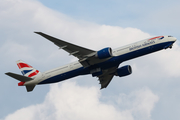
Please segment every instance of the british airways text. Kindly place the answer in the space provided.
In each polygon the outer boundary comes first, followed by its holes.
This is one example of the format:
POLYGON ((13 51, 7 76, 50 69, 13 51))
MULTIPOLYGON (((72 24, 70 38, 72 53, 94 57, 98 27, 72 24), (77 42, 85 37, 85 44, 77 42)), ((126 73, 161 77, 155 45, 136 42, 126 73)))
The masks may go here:
POLYGON ((144 47, 155 43, 155 41, 151 41, 149 42, 145 42, 141 45, 135 45, 129 48, 130 51, 141 48, 142 47, 144 47))

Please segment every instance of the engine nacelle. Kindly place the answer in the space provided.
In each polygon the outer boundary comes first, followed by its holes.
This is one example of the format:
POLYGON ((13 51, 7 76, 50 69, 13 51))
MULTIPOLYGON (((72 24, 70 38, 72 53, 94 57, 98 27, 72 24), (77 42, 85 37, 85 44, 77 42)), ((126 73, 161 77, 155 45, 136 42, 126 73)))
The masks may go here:
POLYGON ((97 57, 100 59, 104 59, 107 58, 112 57, 112 49, 110 47, 106 47, 108 48, 105 48, 101 50, 97 51, 96 56, 97 57))
POLYGON ((132 69, 130 65, 125 65, 127 66, 124 66, 120 68, 117 69, 116 74, 117 76, 121 77, 129 75, 132 73, 132 69))

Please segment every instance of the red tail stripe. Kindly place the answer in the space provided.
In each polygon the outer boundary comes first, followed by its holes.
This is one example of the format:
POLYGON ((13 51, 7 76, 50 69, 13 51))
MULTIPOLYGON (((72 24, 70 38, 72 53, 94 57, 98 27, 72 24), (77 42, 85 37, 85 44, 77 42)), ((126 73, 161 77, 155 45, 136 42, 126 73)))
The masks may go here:
POLYGON ((25 63, 19 63, 17 64, 19 68, 20 69, 26 67, 31 68, 33 67, 25 63))
POLYGON ((32 77, 38 74, 39 72, 37 69, 36 71, 32 73, 29 75, 28 76, 28 77, 32 77))

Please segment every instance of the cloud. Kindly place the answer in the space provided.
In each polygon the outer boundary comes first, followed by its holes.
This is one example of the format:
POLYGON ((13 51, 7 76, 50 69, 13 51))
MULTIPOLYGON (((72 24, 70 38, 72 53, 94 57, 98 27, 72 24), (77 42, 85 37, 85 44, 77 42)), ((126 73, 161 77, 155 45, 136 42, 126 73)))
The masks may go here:
POLYGON ((162 74, 163 73, 169 76, 170 77, 176 77, 174 78, 180 77, 179 70, 180 72, 180 64, 176 64, 180 61, 180 55, 179 57, 180 49, 180 45, 179 47, 178 43, 176 43, 173 45, 173 49, 171 50, 166 50, 166 51, 161 53, 161 55, 156 54, 155 57, 155 59, 160 68, 163 68, 162 74))
POLYGON ((61 119, 66 120, 72 119, 75 120, 82 120, 80 119, 87 120, 95 120, 102 119, 107 120, 111 119, 118 120, 134 120, 138 119, 139 120, 150 119, 151 115, 151 111, 153 110, 155 103, 159 100, 158 96, 154 94, 151 90, 147 88, 143 88, 132 92, 129 94, 120 94, 118 97, 118 105, 120 106, 126 106, 126 109, 122 110, 121 111, 121 107, 119 109, 111 104, 102 102, 100 100, 101 96, 102 98, 101 92, 98 88, 94 87, 82 87, 78 85, 74 82, 70 82, 68 81, 63 83, 51 85, 50 91, 48 92, 44 101, 44 102, 36 105, 32 105, 18 110, 13 113, 8 115, 4 120, 17 120, 21 119, 32 120, 48 120, 52 119, 57 120, 61 119))
MULTIPOLYGON (((178 44, 178 40, 175 44, 174 42, 173 48, 171 49, 162 50, 150 55, 146 56, 146 58, 140 58, 143 60, 137 60, 135 64, 135 70, 139 71, 140 74, 141 72, 141 76, 143 76, 147 77, 149 73, 157 73, 159 74, 154 74, 157 78, 164 77, 166 74, 166 77, 173 78, 171 77, 176 78, 180 77, 179 70, 180 72, 180 65, 178 64, 177 64, 180 60, 180 56, 177 55, 180 54, 180 46, 178 44), (144 61, 143 63, 141 62, 144 61)), ((150 77, 152 77, 151 75, 150 77)))
MULTIPOLYGON (((159 97, 161 102, 158 102, 158 107, 164 114, 164 110, 170 110, 163 107, 161 103, 171 103, 169 106, 179 103, 170 101, 165 98, 172 98, 165 92, 170 91, 172 96, 177 96, 179 88, 178 86, 175 90, 173 81, 169 81, 169 78, 175 78, 176 83, 178 83, 180 67, 178 64, 179 59, 178 54, 180 53, 178 44, 175 44, 172 50, 161 51, 150 55, 122 63, 132 65, 133 71, 133 75, 123 78, 114 77, 112 81, 105 92, 98 92, 97 88, 91 87, 97 85, 96 79, 89 76, 78 77, 77 83, 87 87, 81 87, 67 81, 61 86, 52 84, 50 92, 46 96, 46 100, 42 103, 40 105, 38 99, 45 97, 41 95, 41 88, 37 89, 30 95, 26 93, 24 88, 21 92, 15 86, 11 79, 4 76, 0 79, 4 80, 0 88, 2 98, 0 102, 5 104, 1 106, 2 109, 7 107, 8 111, 4 114, 9 114, 9 111, 13 109, 18 111, 6 117, 6 119, 15 118, 20 119, 20 117, 29 116, 28 119, 58 119, 61 117, 65 119, 72 118, 90 118, 97 117, 107 119, 113 119, 112 115, 118 118, 122 118, 133 119, 137 118, 142 119, 150 119, 151 113, 155 104, 159 97), (116 93, 118 100, 118 109, 117 106, 100 101, 102 95, 107 96, 111 93, 116 93), (88 84, 94 80, 96 84, 88 84), (29 103, 30 107, 24 107, 28 105, 23 103, 29 103), (15 97, 14 91, 18 92, 15 97), (141 88, 144 86, 148 86, 148 88, 141 88), (173 86, 168 86, 170 82, 173 86), (66 87, 70 89, 66 89, 62 86, 66 86, 66 87), (81 104, 84 105, 81 110, 81 104), (120 93, 122 89, 124 93, 120 93), (80 93, 80 96, 75 93, 80 93), (159 93, 157 98, 156 93, 159 93), (40 93, 36 95, 33 93, 39 93, 40 93), (38 102, 31 102, 37 100, 38 102), (131 94, 126 93, 127 91, 131 94)), ((86 21, 76 20, 56 11, 54 11, 44 6, 40 2, 33 0, 5 0, 0 2, 0 29, 1 37, 0 46, 1 62, 0 64, 3 69, 1 69, 1 74, 11 70, 13 71, 18 70, 16 65, 12 66, 17 59, 21 59, 29 63, 42 72, 68 63, 75 60, 73 57, 69 57, 67 53, 60 50, 53 44, 44 38, 33 33, 35 31, 41 31, 53 36, 81 46, 96 50, 106 47, 110 47, 114 48, 128 44, 146 38, 151 37, 151 35, 139 29, 130 27, 126 28, 118 26, 114 26, 91 23, 86 21)), ((168 111, 168 115, 172 116, 172 112, 168 111)), ((177 102, 180 97, 177 97, 177 102)))
MULTIPOLYGON (((59 60, 68 62, 72 60, 66 61, 69 59, 67 53, 60 51, 58 51, 58 47, 53 44, 44 38, 33 33, 35 31, 41 31, 53 36, 73 43, 82 46, 95 50, 99 50, 105 47, 109 47, 116 48, 145 38, 150 37, 150 35, 138 29, 134 28, 124 28, 117 26, 101 25, 84 21, 75 20, 61 13, 52 10, 44 6, 37 1, 33 0, 11 0, 7 1, 0 1, 1 12, 0 13, 1 20, 0 24, 1 28, 0 30, 2 35, 1 34, 3 44, 1 44, 1 47, 4 48, 3 51, 14 51, 13 56, 17 53, 18 57, 17 56, 10 60, 15 60, 20 58, 26 61, 32 61, 36 64, 37 62, 45 64, 51 63, 52 66, 57 66, 57 64, 52 65, 54 63, 59 63, 59 60), (21 46, 21 47, 15 46, 17 47, 10 47, 14 44, 21 46), (24 54, 18 54, 22 52, 24 54), (23 57, 27 55, 29 57, 23 57), (53 59, 55 61, 52 63, 53 59), (23 49, 20 48, 23 47, 23 49)), ((2 51, 2 58, 6 59, 6 57, 3 57, 5 55, 2 51)), ((58 65, 64 65, 60 64, 58 65)))
POLYGON ((4 55, 4 56, 8 61, 8 59, 21 58, 21 56, 28 57, 26 58, 31 60, 32 58, 31 48, 32 49, 30 46, 25 46, 21 44, 19 44, 13 41, 8 41, 4 43, 0 49, 0 54, 3 55, 4 55))
POLYGON ((138 119, 147 119, 151 117, 151 111, 152 111, 154 107, 154 103, 155 103, 159 100, 158 96, 154 94, 151 90, 146 87, 143 88, 132 92, 128 95, 122 93, 119 97, 118 102, 121 107, 119 108, 125 108, 125 109, 129 108, 129 109, 132 113, 135 118, 138 119))

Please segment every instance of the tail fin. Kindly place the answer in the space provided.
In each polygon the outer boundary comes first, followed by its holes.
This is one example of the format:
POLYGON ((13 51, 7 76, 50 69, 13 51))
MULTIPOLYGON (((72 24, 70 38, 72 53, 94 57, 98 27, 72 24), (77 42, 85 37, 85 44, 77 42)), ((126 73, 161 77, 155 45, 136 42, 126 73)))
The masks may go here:
POLYGON ((18 84, 18 86, 24 86, 24 84, 25 84, 27 91, 28 92, 32 91, 34 88, 36 84, 26 84, 26 82, 28 82, 32 80, 34 80, 34 79, 36 76, 37 75, 41 73, 39 71, 35 69, 31 66, 20 60, 16 61, 16 62, 23 75, 20 75, 13 73, 10 72, 6 73, 5 74, 20 81, 18 84))
POLYGON ((21 72, 24 76, 33 78, 34 77, 38 74, 40 73, 40 72, 31 66, 21 60, 20 60, 16 61, 16 62, 18 66, 21 71, 21 72))

